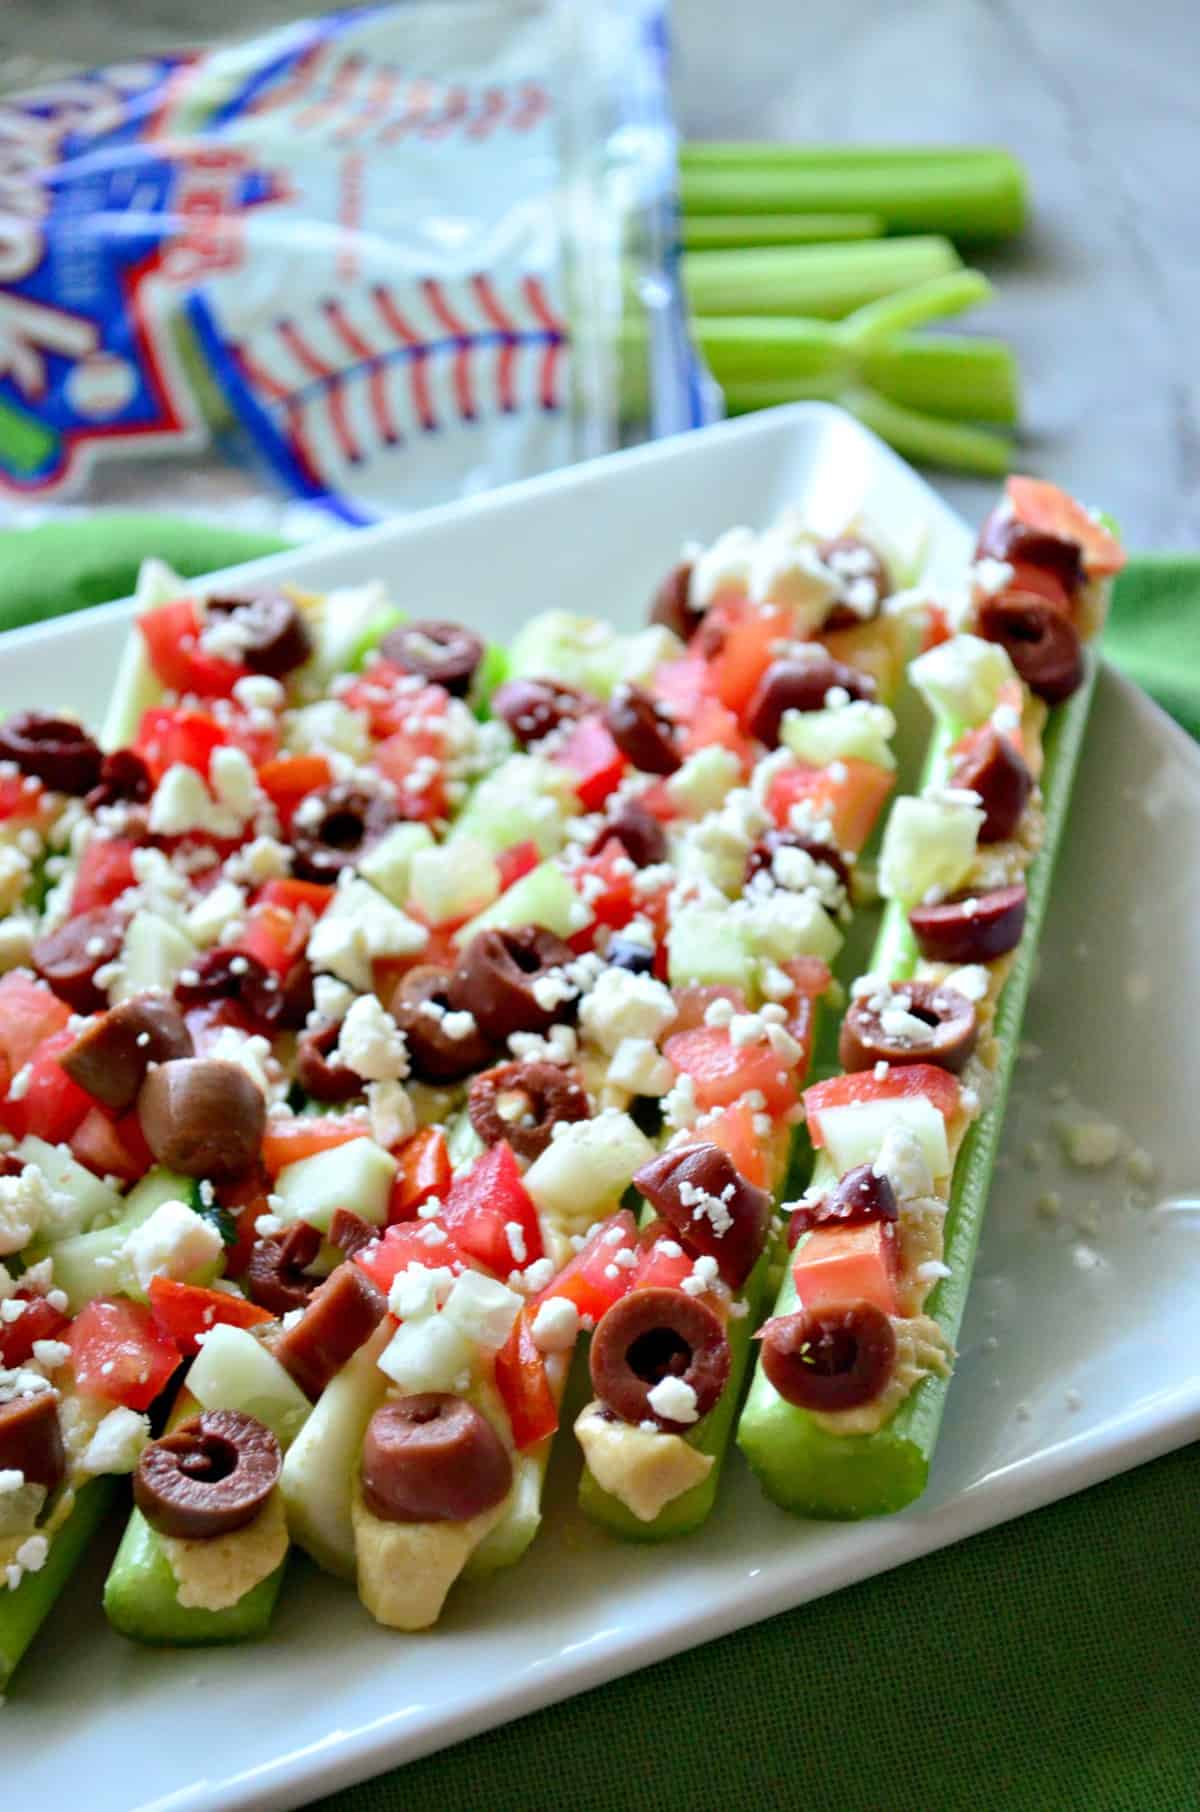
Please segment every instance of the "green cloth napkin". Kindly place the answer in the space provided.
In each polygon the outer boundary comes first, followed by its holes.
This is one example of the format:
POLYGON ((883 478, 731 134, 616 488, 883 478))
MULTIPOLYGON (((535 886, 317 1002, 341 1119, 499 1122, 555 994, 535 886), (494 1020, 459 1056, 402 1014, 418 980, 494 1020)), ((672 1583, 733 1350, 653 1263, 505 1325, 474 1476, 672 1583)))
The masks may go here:
MULTIPOLYGON (((1200 1446, 1195 1446, 957 1546, 584 1695, 315 1804, 309 1812, 728 1812, 759 1806, 797 1812, 1200 1812, 1200 1446)), ((0 628, 37 620, 129 592, 140 557, 155 552, 189 576, 273 550, 278 542, 187 522, 116 517, 0 535, 0 628)), ((1200 737, 1200 559, 1164 556, 1133 561, 1117 588, 1105 652, 1200 737)))

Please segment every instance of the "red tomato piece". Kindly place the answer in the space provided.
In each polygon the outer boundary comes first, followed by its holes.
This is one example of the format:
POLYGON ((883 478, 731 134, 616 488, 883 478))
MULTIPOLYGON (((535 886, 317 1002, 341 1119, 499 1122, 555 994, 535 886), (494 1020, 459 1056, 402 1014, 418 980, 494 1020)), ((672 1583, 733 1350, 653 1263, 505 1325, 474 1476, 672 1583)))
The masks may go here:
POLYGON ((46 984, 19 970, 14 970, 0 977, 0 1070, 6 1093, 12 1077, 38 1052, 46 1040, 66 1027, 71 1017, 71 1009, 54 994, 46 984))
POLYGON ((425 1236, 428 1228, 442 1226, 440 1221, 433 1219, 427 1221, 411 1222, 389 1227, 382 1236, 355 1254, 354 1261, 387 1296, 395 1278, 413 1264, 429 1268, 448 1267, 457 1274, 464 1269, 462 1259, 452 1239, 431 1243, 425 1236))
POLYGON ((793 612, 782 606, 752 603, 746 598, 728 598, 715 603, 706 614, 702 631, 697 639, 702 649, 713 648, 708 663, 714 691, 723 705, 741 718, 767 669, 777 657, 778 644, 792 640, 794 623, 793 612))
POLYGON ((225 1250, 225 1271, 227 1276, 238 1278, 246 1271, 253 1246, 258 1237, 256 1223, 259 1217, 271 1211, 267 1200, 268 1184, 264 1175, 257 1172, 236 1182, 220 1185, 217 1192, 218 1203, 233 1217, 236 1236, 234 1243, 225 1250))
POLYGON ((531 1333, 531 1307, 527 1306, 516 1318, 508 1340, 496 1354, 494 1375, 497 1389, 509 1416, 515 1445, 519 1451, 525 1451, 556 1431, 558 1424, 558 1407, 547 1376, 545 1361, 531 1333))
POLYGON ((637 869, 620 841, 610 837, 595 855, 584 858, 571 872, 572 883, 587 903, 593 915, 593 925, 604 924, 616 930, 624 926, 635 916, 638 905, 634 890, 637 869))
POLYGON ((433 1196, 444 1200, 451 1186, 452 1168, 446 1139, 441 1127, 427 1126, 417 1131, 397 1152, 398 1166, 393 1182, 388 1211, 388 1225, 414 1220, 417 1216, 419 1208, 433 1196))
MULTIPOLYGON (((279 814, 284 829, 290 831, 294 814, 301 801, 310 793, 328 787, 332 781, 332 770, 325 756, 318 754, 274 755, 258 768, 258 781, 279 814)), ((273 882, 267 885, 299 886, 305 883, 273 882)))
POLYGON ((100 1106, 93 1106, 70 1137, 70 1149, 75 1159, 99 1176, 115 1175, 126 1183, 139 1180, 151 1166, 153 1157, 141 1131, 140 1121, 134 1111, 114 1122, 100 1106))
POLYGON ((715 697, 712 669, 700 649, 702 629, 693 640, 687 653, 678 660, 665 663, 655 670, 650 687, 655 697, 667 707, 679 723, 686 723, 693 717, 701 699, 715 697))
POLYGON ((0 1104, 0 1116, 7 1130, 17 1139, 33 1134, 52 1144, 68 1143, 82 1121, 95 1105, 92 1098, 66 1074, 58 1060, 62 1052, 75 1041, 75 1033, 65 1029, 48 1038, 29 1061, 28 1085, 19 1100, 6 1096, 0 1104))
POLYGON ((133 746, 146 762, 156 783, 172 765, 190 766, 207 778, 212 753, 217 748, 226 745, 229 740, 224 729, 204 712, 156 705, 142 713, 133 746))
POLYGON ((715 1000, 724 999, 731 1003, 737 1013, 747 1012, 747 1004, 743 990, 733 985, 689 983, 673 991, 678 1014, 672 1028, 677 1033, 688 1031, 704 1025, 707 1009, 715 1000))
POLYGON ((800 764, 783 769, 772 779, 766 805, 779 827, 788 828, 792 808, 803 801, 809 802, 818 820, 829 818, 837 847, 855 853, 863 848, 894 783, 894 774, 873 763, 848 756, 835 766, 837 771, 800 764))
POLYGON ((750 1182, 761 1188, 769 1186, 771 1134, 762 1139, 754 1127, 755 1111, 744 1103, 739 1102, 721 1111, 714 1117, 705 1119, 695 1132, 694 1141, 690 1134, 687 1143, 710 1143, 725 1151, 741 1174, 750 1182))
POLYGON ((249 1328, 273 1319, 269 1312, 254 1303, 228 1293, 173 1280, 162 1275, 151 1278, 148 1290, 151 1314, 160 1334, 186 1356, 194 1355, 199 1349, 198 1337, 219 1323, 241 1328, 249 1328))
POLYGON ((926 605, 920 652, 925 652, 952 638, 954 631, 943 608, 935 603, 926 605))
POLYGON ((125 1298, 97 1298, 88 1303, 74 1320, 68 1335, 77 1387, 85 1395, 102 1397, 137 1410, 145 1410, 160 1393, 180 1363, 179 1349, 159 1331, 148 1307, 125 1298))
POLYGON ((568 770, 574 778, 575 790, 586 812, 598 810, 620 782, 626 767, 625 759, 602 718, 597 715, 589 715, 578 721, 553 756, 554 761, 568 770))
POLYGON ((807 1309, 867 1300, 890 1316, 899 1313, 896 1291, 897 1253, 894 1223, 877 1221, 861 1226, 844 1228, 822 1227, 800 1237, 792 1261, 793 1276, 800 1302, 807 1309))
POLYGON ((1073 498, 1052 482, 1014 474, 1006 481, 1006 493, 1017 517, 1028 526, 1078 545, 1083 552, 1085 568, 1090 577, 1112 576, 1124 567, 1127 557, 1120 543, 1073 498))
POLYGON ((533 841, 527 839, 498 853, 495 858, 501 876, 501 891, 503 892, 540 864, 542 857, 538 845, 533 841))
POLYGON ((273 878, 260 887, 255 896, 254 905, 280 907, 297 914, 303 909, 308 909, 314 921, 321 916, 333 897, 334 888, 317 883, 287 878, 273 878))
POLYGON ((307 940, 308 924, 298 920, 295 914, 286 907, 269 904, 258 904, 251 908, 237 941, 238 950, 262 963, 267 970, 281 978, 285 977, 302 952, 307 940))
POLYGON ((198 606, 191 599, 180 599, 157 607, 137 617, 137 625, 145 643, 148 658, 156 676, 165 688, 181 693, 191 693, 207 697, 230 696, 236 682, 249 672, 245 665, 206 653, 200 646, 199 640, 203 626, 198 606))
POLYGON ((267 1172, 273 1177, 285 1167, 302 1159, 368 1135, 363 1118, 300 1115, 293 1118, 268 1118, 262 1144, 261 1157, 267 1172))
POLYGON ((75 916, 112 903, 137 882, 131 859, 138 846, 132 839, 93 837, 80 858, 71 899, 71 914, 75 916))
POLYGON ((70 1318, 55 1308, 43 1297, 18 1287, 13 1300, 24 1301, 27 1305, 15 1322, 0 1321, 0 1367, 15 1368, 26 1364, 32 1356, 35 1341, 57 1338, 69 1324, 70 1318))
POLYGON ((528 1304, 531 1319, 543 1302, 553 1297, 562 1297, 574 1303, 581 1317, 588 1317, 594 1322, 629 1289, 632 1270, 615 1263, 618 1253, 637 1249, 639 1243, 636 1223, 630 1211, 620 1210, 599 1228, 592 1238, 528 1304))
POLYGON ((0 776, 0 822, 11 824, 17 821, 33 821, 40 817, 44 803, 44 793, 40 782, 33 776, 12 773, 0 776))
POLYGON ((754 757, 754 745, 742 731, 734 713, 716 699, 706 698, 699 701, 692 715, 682 724, 681 751, 686 757, 711 746, 720 746, 729 750, 738 758, 744 772, 748 772, 754 757))
POLYGON ((680 1289, 685 1278, 691 1276, 695 1260, 680 1244, 676 1230, 664 1221, 657 1221, 640 1236, 642 1247, 637 1267, 631 1273, 630 1288, 657 1288, 680 1289))
POLYGON ((373 759, 381 774, 398 788, 403 817, 409 820, 430 824, 447 816, 446 778, 441 763, 441 737, 424 731, 415 734, 400 730, 375 747, 373 759))
POLYGON ((724 1028, 702 1026, 670 1036, 663 1045, 664 1053, 677 1069, 692 1077, 697 1102, 702 1111, 729 1106, 751 1091, 759 1091, 764 1097, 764 1111, 778 1117, 796 1105, 797 1095, 792 1075, 766 1041, 735 1047, 724 1028))
POLYGON ((543 1257, 544 1249, 536 1208, 524 1185, 521 1170, 510 1147, 503 1141, 484 1152, 470 1167, 453 1179, 441 1216, 458 1249, 501 1278, 516 1268, 521 1268, 543 1257), (519 1229, 514 1252, 507 1228, 514 1225, 519 1229))
POLYGON ((372 738, 383 739, 415 725, 422 716, 440 716, 445 712, 447 695, 442 687, 414 683, 415 677, 393 662, 381 659, 368 667, 340 697, 348 708, 366 714, 372 738))
POLYGON ((837 1076, 811 1086, 804 1091, 803 1104, 812 1144, 819 1148, 824 1142, 820 1126, 820 1115, 824 1110, 859 1102, 922 1096, 929 1100, 948 1123, 959 1106, 960 1088, 957 1078, 938 1066, 922 1064, 893 1066, 885 1077, 877 1078, 872 1070, 837 1076))

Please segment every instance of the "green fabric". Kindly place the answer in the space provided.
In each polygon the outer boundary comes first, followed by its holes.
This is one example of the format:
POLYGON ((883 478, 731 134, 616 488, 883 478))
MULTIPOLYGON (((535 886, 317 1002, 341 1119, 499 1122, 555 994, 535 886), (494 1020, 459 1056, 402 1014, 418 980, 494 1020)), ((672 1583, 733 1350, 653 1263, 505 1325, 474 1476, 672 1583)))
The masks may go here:
MULTIPOLYGON (((763 1807, 800 1812, 1200 1812, 1200 1446, 1194 1446, 1026 1518, 314 1804, 310 1812, 704 1812, 763 1807)), ((128 592, 141 554, 156 553, 190 575, 270 550, 278 543, 188 523, 113 518, 0 536, 0 627, 36 620, 128 592)), ((1196 735, 1200 735, 1200 559, 1167 556, 1135 560, 1118 586, 1105 650, 1196 735)))

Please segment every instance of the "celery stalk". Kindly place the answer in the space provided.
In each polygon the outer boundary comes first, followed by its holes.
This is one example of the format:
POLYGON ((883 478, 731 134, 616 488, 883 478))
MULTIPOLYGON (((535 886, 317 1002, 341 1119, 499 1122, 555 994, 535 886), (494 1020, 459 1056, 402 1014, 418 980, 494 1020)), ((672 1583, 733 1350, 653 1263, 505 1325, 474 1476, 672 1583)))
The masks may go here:
POLYGON ((963 269, 879 299, 860 308, 842 324, 842 333, 856 354, 888 341, 899 332, 959 313, 989 299, 993 292, 991 284, 980 271, 963 269))
POLYGON ((838 398, 849 411, 905 457, 915 461, 986 476, 1001 476, 1011 469, 1013 447, 1009 438, 983 429, 901 407, 865 387, 853 387, 838 398))
POLYGON ((16 1590, 0 1594, 0 1690, 4 1689, 114 1500, 117 1483, 111 1476, 91 1480, 79 1490, 71 1511, 53 1537, 45 1564, 40 1571, 25 1574, 16 1590))
POLYGON ((1002 151, 960 151, 952 147, 907 153, 886 149, 823 147, 817 153, 788 145, 684 146, 681 156, 680 198, 685 214, 706 214, 863 211, 879 215, 890 233, 944 233, 964 244, 987 243, 1017 234, 1026 222, 1027 200, 1024 172, 1014 157, 1002 151))
POLYGON ((788 213, 774 214, 684 215, 680 223, 680 238, 685 250, 710 250, 875 239, 882 235, 883 223, 879 216, 869 213, 788 213))
POLYGON ((926 333, 919 335, 900 335, 882 345, 869 347, 862 355, 860 369, 864 383, 897 405, 941 416, 1013 426, 1019 415, 1019 375, 1015 357, 1006 343, 992 338, 926 333))
POLYGON ((961 261, 948 239, 928 236, 830 246, 774 247, 736 251, 685 252, 682 265, 690 307, 696 316, 745 315, 804 315, 838 319, 879 298, 946 275, 960 268, 961 261))

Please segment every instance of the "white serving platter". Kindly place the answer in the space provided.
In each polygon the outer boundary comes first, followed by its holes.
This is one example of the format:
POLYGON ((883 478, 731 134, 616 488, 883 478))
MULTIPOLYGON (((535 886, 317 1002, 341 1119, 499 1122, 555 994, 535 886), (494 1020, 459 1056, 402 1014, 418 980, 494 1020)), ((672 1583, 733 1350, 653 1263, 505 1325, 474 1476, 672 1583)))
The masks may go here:
MULTIPOLYGON (((1194 1128, 1200 1089, 1200 920, 1193 903, 1200 858, 1200 751, 1150 702, 1113 672, 1102 673, 1025 1031, 1029 1046, 1018 1074, 931 1488, 921 1504, 891 1520, 857 1525, 800 1524, 765 1503, 741 1461, 730 1462, 718 1511, 700 1535, 671 1549, 624 1548, 584 1524, 573 1509, 576 1458, 564 1440, 552 1471, 546 1526, 523 1566, 460 1595, 435 1633, 405 1638, 377 1629, 345 1587, 297 1567, 268 1640, 235 1650, 142 1651, 109 1632, 98 1605, 108 1551, 93 1555, 58 1606, 0 1711, 7 1804, 107 1812, 265 1812, 294 1805, 955 1541, 1156 1456, 1200 1435, 1200 1159, 1194 1128), (1080 1173, 1062 1163, 1053 1122, 1083 1108, 1118 1124, 1155 1162, 1150 1181, 1139 1158, 1080 1173)), ((823 405, 800 405, 637 451, 244 569, 321 588, 383 575, 402 604, 507 637, 529 613, 553 603, 634 624, 679 543, 795 505, 832 532, 858 511, 904 548, 925 547, 930 565, 954 567, 970 544, 966 529, 907 467, 847 417, 823 405)), ((0 639, 0 706, 65 705, 99 721, 129 621, 129 605, 117 605, 0 639)))

